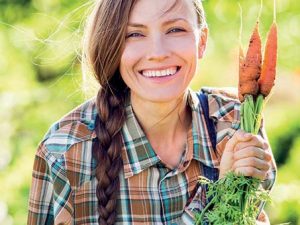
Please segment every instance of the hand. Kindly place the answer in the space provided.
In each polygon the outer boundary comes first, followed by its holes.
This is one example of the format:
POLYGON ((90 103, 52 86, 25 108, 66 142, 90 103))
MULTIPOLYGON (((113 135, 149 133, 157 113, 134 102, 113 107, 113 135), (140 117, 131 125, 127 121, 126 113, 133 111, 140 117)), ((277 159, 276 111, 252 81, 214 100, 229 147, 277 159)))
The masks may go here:
POLYGON ((219 179, 225 176, 227 172, 232 171, 237 174, 241 174, 257 178, 261 180, 264 180, 271 165, 271 161, 272 157, 268 150, 266 151, 269 147, 268 143, 259 136, 248 133, 246 133, 242 130, 238 130, 227 143, 224 150, 221 160, 220 165, 220 172, 219 179))

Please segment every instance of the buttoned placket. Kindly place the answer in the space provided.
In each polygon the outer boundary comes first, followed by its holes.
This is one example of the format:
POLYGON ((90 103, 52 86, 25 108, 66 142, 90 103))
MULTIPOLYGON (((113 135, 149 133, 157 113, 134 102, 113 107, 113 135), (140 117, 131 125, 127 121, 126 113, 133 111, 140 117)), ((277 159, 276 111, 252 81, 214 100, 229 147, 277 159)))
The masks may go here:
MULTIPOLYGON (((165 176, 159 181, 159 185, 158 188, 161 206, 162 212, 160 213, 162 213, 161 217, 163 221, 162 222, 163 224, 167 224, 167 221, 164 221, 163 218, 165 218, 165 213, 166 215, 165 208, 165 204, 164 200, 166 200, 163 198, 162 191, 164 191, 164 186, 163 188, 164 181, 165 183, 167 179, 177 175, 180 173, 183 173, 187 168, 190 163, 190 160, 187 159, 188 155, 188 144, 185 144, 184 149, 184 150, 181 157, 180 162, 177 167, 172 170, 171 170, 165 174, 165 176)), ((164 166, 162 162, 159 162, 160 166, 164 167, 159 169, 166 169, 168 168, 164 166)), ((177 223, 172 223, 172 225, 174 225, 177 223)))

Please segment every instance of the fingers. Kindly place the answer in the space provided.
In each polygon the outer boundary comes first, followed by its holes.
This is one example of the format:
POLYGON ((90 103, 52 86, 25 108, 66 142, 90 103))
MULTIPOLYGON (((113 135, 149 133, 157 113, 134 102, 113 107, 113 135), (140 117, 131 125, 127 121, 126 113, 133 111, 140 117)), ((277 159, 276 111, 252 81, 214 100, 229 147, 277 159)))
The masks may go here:
POLYGON ((250 157, 254 157, 259 159, 264 160, 268 162, 272 160, 272 155, 267 151, 261 148, 257 147, 253 147, 249 146, 251 147, 246 147, 236 151, 235 152, 233 156, 234 161, 236 161, 250 157))
POLYGON ((261 137, 253 134, 247 133, 241 130, 238 130, 227 143, 224 150, 220 164, 220 177, 223 177, 227 172, 232 171, 236 173, 257 178, 263 180, 266 176, 269 169, 271 165, 272 155, 268 150, 269 146, 267 142, 261 137))
POLYGON ((227 143, 224 151, 234 151, 236 149, 236 145, 241 142, 242 142, 250 141, 253 135, 249 133, 247 133, 241 130, 238 130, 229 140, 227 143))
POLYGON ((253 177, 263 180, 266 176, 268 171, 270 168, 271 164, 270 162, 272 158, 271 154, 260 148, 256 147, 252 147, 250 146, 235 152, 233 157, 234 157, 232 169, 235 173, 253 177))
MULTIPOLYGON (((234 146, 232 171, 236 173, 257 178, 262 180, 266 178, 267 173, 270 168, 271 164, 272 156, 269 151, 266 151, 269 147, 268 143, 261 137, 257 135, 249 134, 242 142, 238 134, 235 140, 239 140, 238 142, 236 141, 234 146)), ((242 135, 245 137, 245 133, 242 135)))
POLYGON ((248 176, 260 179, 260 180, 264 180, 266 176, 267 173, 266 172, 253 167, 244 167, 240 168, 237 168, 234 172, 237 174, 241 174, 245 176, 248 176))
POLYGON ((250 137, 247 141, 238 142, 235 146, 234 150, 237 151, 237 150, 245 148, 249 146, 253 146, 258 147, 264 149, 268 149, 269 147, 268 143, 260 136, 251 134, 250 135, 249 133, 250 137))
POLYGON ((268 171, 270 167, 270 164, 266 161, 259 159, 255 157, 251 157, 247 158, 244 158, 246 159, 236 161, 233 165, 233 169, 235 172, 238 168, 239 170, 241 169, 245 167, 245 168, 249 167, 253 167, 259 170, 264 171, 268 171))

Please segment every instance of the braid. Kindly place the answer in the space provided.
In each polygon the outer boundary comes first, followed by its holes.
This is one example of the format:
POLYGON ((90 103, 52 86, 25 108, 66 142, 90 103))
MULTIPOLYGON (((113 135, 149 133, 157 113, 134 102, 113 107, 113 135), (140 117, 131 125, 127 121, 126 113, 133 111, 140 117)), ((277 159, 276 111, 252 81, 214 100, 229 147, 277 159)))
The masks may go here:
POLYGON ((122 144, 121 129, 125 120, 124 96, 120 95, 120 96, 115 95, 110 88, 102 88, 98 92, 96 105, 98 110, 98 115, 96 123, 97 124, 95 130, 97 135, 97 139, 93 145, 93 155, 97 162, 96 175, 98 182, 96 190, 96 194, 98 199, 98 206, 99 216, 98 223, 101 225, 111 225, 115 222, 117 214, 116 210, 117 204, 117 198, 120 186, 119 173, 122 167, 121 148, 122 144))

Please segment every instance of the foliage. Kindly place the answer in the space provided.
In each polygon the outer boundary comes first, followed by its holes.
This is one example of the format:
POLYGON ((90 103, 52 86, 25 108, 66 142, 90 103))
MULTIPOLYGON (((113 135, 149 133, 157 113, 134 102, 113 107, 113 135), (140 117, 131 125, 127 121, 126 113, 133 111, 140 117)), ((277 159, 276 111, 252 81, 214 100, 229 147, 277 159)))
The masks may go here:
POLYGON ((280 166, 284 165, 288 159, 291 153, 290 151, 292 150, 295 143, 297 139, 300 135, 300 120, 298 116, 299 115, 295 116, 290 115, 291 117, 286 120, 284 125, 278 127, 274 129, 273 130, 273 134, 270 138, 270 141, 273 147, 273 151, 275 156, 277 165, 280 166))
POLYGON ((284 222, 288 222, 292 225, 300 225, 300 195, 299 191, 300 181, 300 173, 292 171, 299 171, 300 144, 300 133, 298 133, 298 137, 293 141, 293 144, 289 151, 289 154, 284 165, 282 165, 279 171, 277 182, 274 189, 272 194, 273 204, 269 205, 267 209, 271 218, 272 218, 273 224, 278 224, 284 222))
MULTIPOLYGON (((77 1, 63 0, 0 0, 0 123, 0 225, 26 225, 27 204, 33 160, 37 145, 51 124, 85 99, 85 95, 82 91, 81 86, 82 81, 78 54, 80 48, 82 29, 86 11, 92 1, 81 0, 77 1)), ((299 91, 290 94, 300 86, 292 86, 300 83, 300 58, 295 56, 300 50, 300 29, 294 29, 300 26, 300 4, 293 0, 278 1, 279 47, 279 74, 283 75, 277 86, 288 87, 285 92, 281 91, 275 93, 268 107, 267 126, 270 139, 277 160, 281 159, 281 153, 285 153, 286 157, 279 171, 278 181, 273 192, 275 196, 274 207, 269 206, 269 214, 272 222, 281 223, 287 221, 292 221, 299 225, 300 211, 299 201, 290 195, 283 202, 276 200, 276 196, 282 196, 282 187, 300 187, 296 180, 297 163, 289 158, 300 151, 299 145, 296 146, 296 138, 300 136, 299 130, 293 128, 294 123, 299 124, 299 116, 300 110, 294 107, 300 103, 299 91)), ((192 87, 197 90, 201 86, 236 86, 236 80, 232 79, 233 74, 237 74, 238 33, 239 21, 239 10, 235 1, 207 0, 202 2, 206 10, 210 34, 206 55, 200 64, 200 75, 195 77, 192 87)), ((241 0, 242 7, 249 9, 244 16, 244 37, 246 42, 258 11, 254 5, 258 6, 260 1, 253 5, 253 1, 241 0)), ((265 1, 264 17, 271 23, 272 19, 272 1, 265 1)), ((268 28, 268 22, 261 27, 262 35, 268 28)))
POLYGON ((212 198, 210 202, 200 214, 196 216, 196 224, 205 224, 205 221, 211 224, 216 224, 231 225, 235 224, 244 225, 252 225, 256 224, 256 218, 259 212, 259 207, 260 203, 270 200, 268 193, 259 187, 258 189, 260 181, 257 179, 250 179, 244 176, 239 176, 230 171, 224 178, 219 180, 214 183, 208 181, 204 179, 200 179, 200 183, 208 185, 207 198, 212 198), (247 199, 247 206, 245 207, 245 211, 241 211, 240 199, 247 199), (247 187, 247 191, 245 191, 245 186, 247 187))

